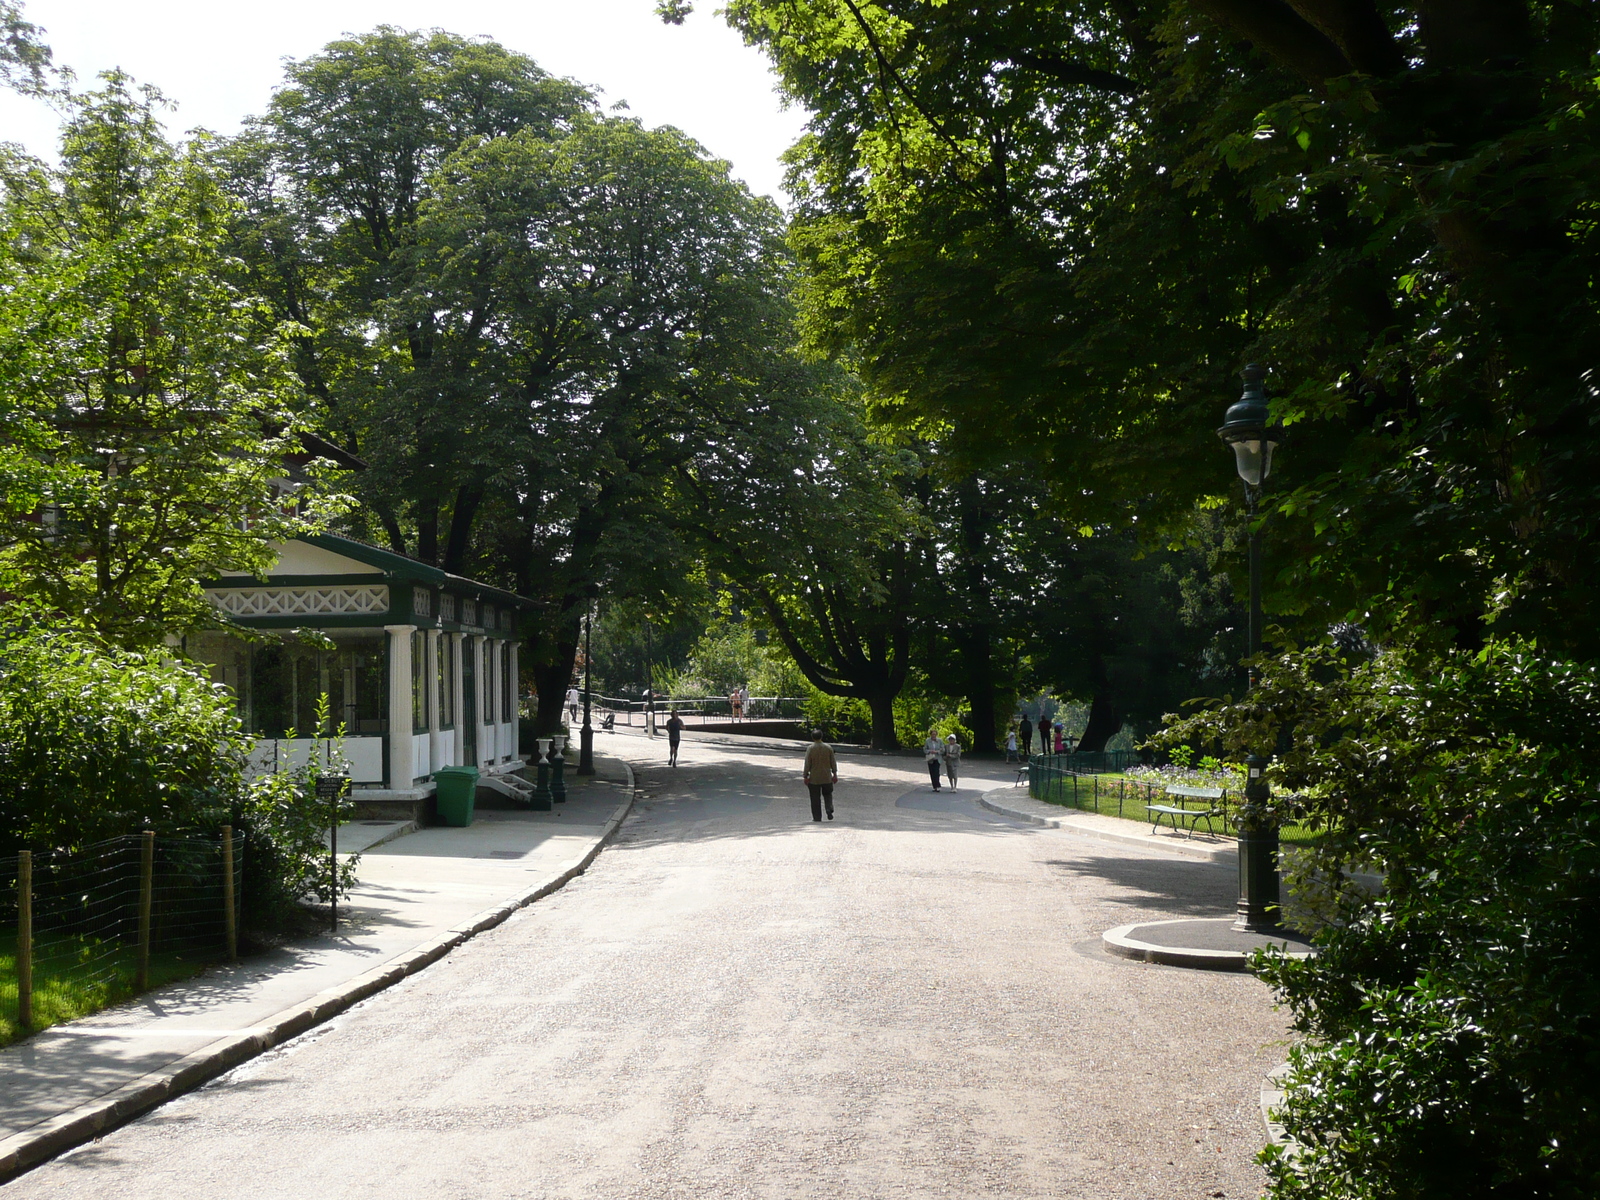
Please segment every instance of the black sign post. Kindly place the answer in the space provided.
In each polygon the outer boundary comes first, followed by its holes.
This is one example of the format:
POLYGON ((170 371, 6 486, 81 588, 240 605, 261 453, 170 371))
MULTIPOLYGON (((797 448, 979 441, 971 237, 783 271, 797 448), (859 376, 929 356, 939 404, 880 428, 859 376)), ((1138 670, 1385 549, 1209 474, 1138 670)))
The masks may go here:
POLYGON ((350 780, 346 775, 324 775, 316 778, 316 797, 318 801, 327 801, 330 806, 330 898, 331 928, 337 930, 337 900, 338 878, 337 848, 338 803, 346 793, 350 780))

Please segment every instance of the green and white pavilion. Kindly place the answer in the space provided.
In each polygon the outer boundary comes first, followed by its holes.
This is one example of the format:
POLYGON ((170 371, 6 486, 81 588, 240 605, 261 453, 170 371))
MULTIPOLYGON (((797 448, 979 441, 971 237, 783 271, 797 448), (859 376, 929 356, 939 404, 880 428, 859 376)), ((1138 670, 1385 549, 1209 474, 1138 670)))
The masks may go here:
POLYGON ((434 793, 433 772, 448 765, 472 765, 491 778, 523 767, 518 751, 518 626, 532 604, 517 595, 347 537, 328 534, 294 539, 278 546, 277 562, 265 577, 226 575, 205 584, 209 600, 240 626, 281 633, 263 642, 221 632, 204 632, 188 642, 190 656, 211 665, 213 678, 234 690, 246 729, 258 738, 254 761, 264 771, 304 762, 312 746, 332 730, 316 728, 316 701, 326 693, 333 727, 343 724, 355 798, 366 805, 398 802, 415 805, 434 793), (315 631, 332 643, 319 645, 301 631, 315 631))

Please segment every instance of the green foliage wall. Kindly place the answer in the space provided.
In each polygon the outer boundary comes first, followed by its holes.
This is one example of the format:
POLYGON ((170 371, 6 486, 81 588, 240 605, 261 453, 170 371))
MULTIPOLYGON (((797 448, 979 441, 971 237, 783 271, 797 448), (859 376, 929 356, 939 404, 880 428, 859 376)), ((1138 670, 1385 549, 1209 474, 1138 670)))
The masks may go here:
POLYGON ((1304 1043, 1293 1049, 1282 1121, 1303 1149, 1290 1158, 1268 1153, 1276 1196, 1298 1200, 1376 1200, 1380 1197, 1585 1198, 1600 1190, 1600 913, 1600 668, 1563 661, 1528 644, 1494 644, 1480 653, 1429 654, 1396 647, 1367 660, 1361 650, 1330 644, 1269 659, 1258 690, 1245 702, 1204 712, 1164 736, 1222 742, 1231 754, 1274 743, 1280 750, 1273 783, 1304 793, 1302 819, 1323 831, 1310 859, 1327 879, 1355 869, 1385 873, 1387 890, 1376 900, 1349 888, 1310 961, 1269 960, 1262 972, 1291 1010, 1304 1043))

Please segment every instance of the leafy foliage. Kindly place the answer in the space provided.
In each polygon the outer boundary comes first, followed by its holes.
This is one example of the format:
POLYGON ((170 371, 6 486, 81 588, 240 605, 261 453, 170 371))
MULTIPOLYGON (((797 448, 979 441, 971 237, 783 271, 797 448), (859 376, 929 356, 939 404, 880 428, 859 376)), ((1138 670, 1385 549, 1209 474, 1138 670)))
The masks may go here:
POLYGON ((1294 433, 1281 459, 1280 523, 1269 556, 1269 609, 1309 630, 1350 618, 1383 634, 1423 622, 1462 646, 1480 643, 1486 630, 1523 633, 1582 657, 1596 652, 1594 536, 1600 439, 1591 421, 1593 328, 1596 8, 1584 4, 1375 5, 1365 0, 1312 0, 1287 6, 1228 0, 1169 5, 934 3, 927 0, 736 0, 728 19, 773 57, 788 93, 813 113, 807 137, 792 151, 796 246, 807 270, 804 312, 811 343, 858 363, 882 417, 912 426, 935 422, 999 458, 1037 459, 1073 522, 1170 530, 1198 500, 1218 503, 1229 478, 1212 432, 1238 366, 1252 358, 1274 367, 1277 411, 1294 433))
POLYGON ((1176 725, 1164 738, 1219 742, 1230 751, 1277 744, 1276 783, 1302 791, 1303 819, 1325 831, 1308 855, 1323 875, 1337 881, 1353 868, 1382 871, 1388 887, 1378 898, 1344 887, 1337 922, 1318 934, 1319 955, 1309 961, 1267 960, 1262 967, 1308 1040, 1294 1050, 1281 1120, 1302 1149, 1290 1157, 1267 1153, 1276 1195, 1283 1197, 1585 1197, 1600 1187, 1600 958, 1591 929, 1600 909, 1600 822, 1593 797, 1600 782, 1600 670, 1551 657, 1526 644, 1495 642, 1477 654, 1390 649, 1369 659, 1332 643, 1266 660, 1259 686, 1244 703, 1214 708, 1176 725))
POLYGON ((173 148, 160 133, 158 94, 111 74, 100 91, 70 98, 59 169, 10 154, 0 166, 0 421, 0 588, 125 645, 152 645, 166 635, 216 622, 198 583, 225 571, 253 572, 267 565, 270 541, 315 528, 328 506, 308 475, 288 486, 283 459, 299 449, 288 412, 296 389, 282 359, 282 343, 256 303, 221 278, 227 202, 199 147, 173 148))

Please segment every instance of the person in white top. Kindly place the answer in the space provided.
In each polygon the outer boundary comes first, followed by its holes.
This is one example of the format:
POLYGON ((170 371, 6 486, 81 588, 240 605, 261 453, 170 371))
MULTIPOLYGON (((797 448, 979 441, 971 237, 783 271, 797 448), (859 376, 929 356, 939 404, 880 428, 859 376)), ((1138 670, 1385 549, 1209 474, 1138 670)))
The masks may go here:
POLYGON ((940 779, 942 748, 942 744, 937 734, 936 730, 930 729, 924 748, 925 757, 932 785, 932 790, 936 792, 941 789, 940 779))
POLYGON ((1006 741, 1006 759, 1007 763, 1016 761, 1018 749, 1018 737, 1016 728, 1014 727, 1008 730, 1006 741))
POLYGON ((571 686, 568 691, 566 697, 566 705, 570 714, 571 721, 575 723, 578 717, 578 709, 580 702, 580 693, 576 686, 571 686))
POLYGON ((961 748, 955 734, 948 734, 945 740, 941 753, 949 784, 952 790, 957 790, 958 773, 961 755, 961 748))
POLYGON ((750 715, 750 693, 747 685, 742 685, 739 689, 741 714, 744 719, 749 719, 750 715))

